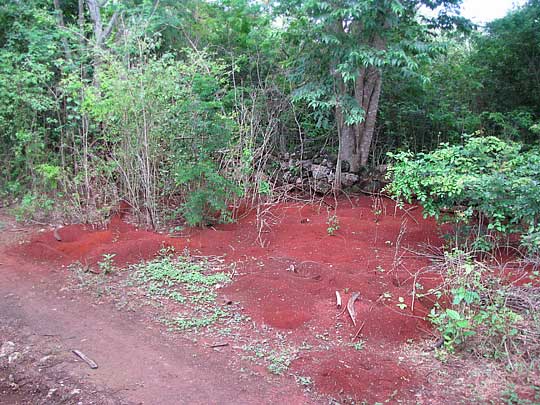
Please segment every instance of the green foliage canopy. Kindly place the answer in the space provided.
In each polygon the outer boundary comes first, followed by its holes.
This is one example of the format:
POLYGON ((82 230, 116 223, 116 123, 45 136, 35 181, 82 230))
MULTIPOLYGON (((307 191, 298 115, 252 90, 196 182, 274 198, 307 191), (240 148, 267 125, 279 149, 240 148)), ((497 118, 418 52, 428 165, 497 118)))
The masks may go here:
POLYGON ((391 154, 393 161, 389 171, 392 182, 387 189, 393 196, 411 202, 414 198, 422 204, 425 215, 444 220, 444 211, 456 210, 453 220, 469 223, 475 213, 487 220, 487 229, 503 236, 518 232, 526 238, 538 232, 540 216, 540 152, 539 148, 525 148, 515 142, 506 142, 494 137, 469 137, 463 145, 454 145, 444 144, 434 152, 414 154, 410 152, 403 152, 391 154))

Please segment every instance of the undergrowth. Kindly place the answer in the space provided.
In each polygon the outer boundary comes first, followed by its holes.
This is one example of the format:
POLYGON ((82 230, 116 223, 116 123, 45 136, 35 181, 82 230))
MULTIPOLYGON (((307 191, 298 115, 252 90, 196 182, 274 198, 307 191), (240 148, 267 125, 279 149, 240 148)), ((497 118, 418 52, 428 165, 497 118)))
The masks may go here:
POLYGON ((138 287, 144 290, 147 297, 162 304, 163 298, 179 306, 179 312, 174 316, 166 315, 162 321, 172 329, 179 330, 199 329, 211 325, 229 315, 227 308, 216 304, 217 295, 216 290, 231 281, 231 275, 227 273, 219 262, 211 262, 207 260, 196 260, 186 252, 182 255, 176 255, 172 249, 163 249, 157 258, 139 263, 131 266, 133 280, 138 287))
POLYGON ((430 315, 430 319, 440 332, 444 340, 444 348, 451 353, 459 349, 467 349, 484 356, 505 360, 511 370, 516 369, 516 362, 531 364, 540 351, 540 332, 538 314, 540 299, 537 260, 539 250, 538 223, 540 212, 538 206, 540 151, 536 148, 526 148, 517 143, 492 137, 466 136, 462 145, 442 144, 438 149, 429 153, 417 153, 403 152, 390 155, 395 160, 388 171, 393 181, 386 190, 399 200, 411 202, 415 200, 422 205, 425 216, 435 217, 439 222, 453 225, 452 241, 434 258, 434 264, 427 270, 439 273, 444 281, 441 286, 428 292, 436 296, 438 300, 430 315), (502 247, 527 257, 519 263, 499 263, 495 260, 502 247))
POLYGON ((537 313, 540 306, 540 290, 535 286, 536 278, 521 269, 510 271, 505 266, 489 265, 476 260, 474 254, 458 250, 447 252, 430 267, 430 271, 439 272, 445 281, 437 288, 430 290, 426 293, 439 298, 428 317, 439 331, 443 339, 442 349, 450 353, 462 350, 471 352, 483 357, 506 362, 509 371, 519 371, 525 367, 530 370, 539 368, 536 359, 540 353, 540 318, 537 313))

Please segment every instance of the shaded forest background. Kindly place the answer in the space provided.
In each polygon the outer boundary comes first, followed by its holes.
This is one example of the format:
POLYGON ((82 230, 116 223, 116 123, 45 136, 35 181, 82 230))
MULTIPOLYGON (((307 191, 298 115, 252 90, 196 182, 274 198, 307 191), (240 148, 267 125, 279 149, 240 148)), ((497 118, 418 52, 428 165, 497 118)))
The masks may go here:
POLYGON ((7 205, 15 202, 21 219, 53 214, 68 220, 100 222, 125 200, 147 227, 159 227, 168 221, 182 219, 192 225, 231 220, 230 204, 241 197, 257 201, 271 198, 285 182, 283 161, 332 160, 336 179, 333 190, 342 189, 341 172, 367 177, 373 168, 389 163, 388 151, 430 152, 444 143, 460 146, 472 137, 495 136, 504 141, 514 141, 531 148, 538 144, 540 133, 540 1, 532 0, 484 27, 476 27, 459 16, 459 1, 331 0, 261 2, 246 0, 100 0, 5 0, 0 7, 0 153, 2 157, 0 196, 7 205))

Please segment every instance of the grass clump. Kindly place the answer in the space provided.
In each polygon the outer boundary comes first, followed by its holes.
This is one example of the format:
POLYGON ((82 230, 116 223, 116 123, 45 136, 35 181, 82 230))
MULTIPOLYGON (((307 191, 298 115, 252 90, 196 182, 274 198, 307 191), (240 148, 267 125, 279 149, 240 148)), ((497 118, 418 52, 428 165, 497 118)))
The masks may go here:
POLYGON ((231 281, 231 277, 225 270, 224 266, 219 261, 196 260, 187 253, 183 255, 176 255, 173 250, 167 249, 161 251, 159 256, 152 260, 142 262, 132 266, 133 271, 133 279, 138 286, 143 289, 148 297, 163 304, 167 301, 180 307, 180 311, 176 316, 170 317, 166 316, 164 322, 174 330, 186 330, 203 328, 212 325, 220 319, 228 315, 227 310, 216 303, 216 290, 231 281))

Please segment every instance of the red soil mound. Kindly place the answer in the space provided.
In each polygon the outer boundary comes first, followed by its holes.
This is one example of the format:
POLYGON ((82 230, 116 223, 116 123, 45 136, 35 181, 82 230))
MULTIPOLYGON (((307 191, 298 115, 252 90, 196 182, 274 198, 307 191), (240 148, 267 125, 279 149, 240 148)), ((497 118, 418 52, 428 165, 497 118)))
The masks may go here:
MULTIPOLYGON (((299 342, 322 331, 338 331, 347 339, 358 331, 344 313, 339 319, 335 304, 335 291, 340 291, 345 300, 354 292, 361 293, 356 308, 359 323, 365 321, 361 337, 367 340, 367 350, 361 351, 340 349, 311 354, 294 363, 293 368, 312 377, 318 390, 332 394, 343 393, 368 401, 387 398, 397 389, 409 383, 409 372, 398 365, 396 359, 377 355, 381 347, 394 348, 407 340, 422 337, 428 326, 423 319, 432 303, 416 301, 413 306, 410 293, 416 271, 427 263, 421 258, 402 255, 405 247, 416 247, 420 243, 440 243, 434 221, 422 219, 420 208, 406 213, 386 199, 377 211, 372 208, 373 200, 367 196, 352 200, 341 200, 336 210, 328 211, 326 206, 283 204, 273 208, 266 222, 272 225, 259 234, 255 212, 248 214, 237 223, 209 229, 191 229, 184 238, 175 238, 140 230, 123 222, 120 215, 113 218, 106 230, 96 230, 79 224, 59 229, 61 241, 56 240, 52 232, 41 233, 27 244, 16 247, 12 253, 31 260, 65 264, 76 261, 93 265, 105 254, 115 254, 114 260, 117 266, 150 258, 163 247, 174 246, 179 252, 186 247, 204 254, 223 255, 231 262, 237 262, 240 276, 224 292, 228 297, 241 302, 253 320, 275 328, 294 331, 290 338, 299 342), (334 236, 329 235, 327 221, 332 214, 336 216, 339 226, 334 236)), ((429 289, 437 283, 437 278, 416 280, 429 289)))
POLYGON ((104 254, 114 254, 114 263, 120 266, 138 262, 144 259, 152 258, 161 248, 171 246, 171 244, 165 236, 151 232, 138 230, 133 226, 122 222, 119 216, 114 216, 105 230, 97 230, 90 226, 80 225, 72 225, 61 228, 57 232, 61 239, 59 242, 52 231, 42 233, 33 238, 29 243, 18 246, 11 252, 27 259, 39 262, 52 262, 62 264, 68 264, 78 261, 85 264, 93 265, 102 260, 104 254))
POLYGON ((304 356, 293 363, 293 370, 302 375, 312 375, 313 381, 319 392, 332 395, 339 394, 352 397, 356 403, 381 403, 392 398, 392 394, 402 391, 409 383, 413 376, 408 370, 396 364, 395 359, 372 352, 364 351, 355 353, 353 357, 349 352, 340 351, 323 351, 319 352, 312 352, 304 356))

